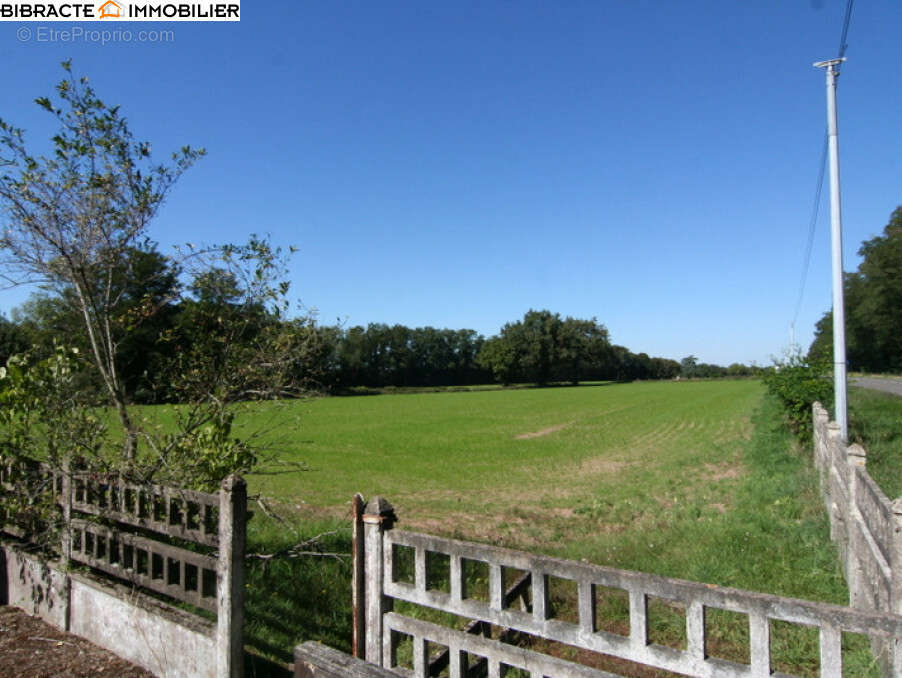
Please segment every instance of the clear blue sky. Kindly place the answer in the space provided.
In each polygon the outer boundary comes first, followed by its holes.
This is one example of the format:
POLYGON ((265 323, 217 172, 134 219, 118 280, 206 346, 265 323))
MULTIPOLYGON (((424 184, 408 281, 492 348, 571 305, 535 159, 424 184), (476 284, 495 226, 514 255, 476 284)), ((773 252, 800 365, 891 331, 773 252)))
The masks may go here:
MULTIPOLYGON (((704 362, 768 362, 789 343, 825 122, 824 76, 811 62, 836 56, 846 0, 573 0, 565 2, 245 2, 240 24, 106 24, 102 28, 173 30, 174 41, 153 43, 47 42, 36 39, 38 24, 0 23, 0 116, 25 129, 35 145, 46 143, 51 120, 31 102, 61 79, 60 60, 70 57, 107 103, 120 103, 138 138, 151 140, 158 158, 186 143, 207 148, 209 155, 184 176, 151 229, 164 250, 172 243, 240 241, 253 231, 301 248, 292 261, 293 294, 328 323, 382 322, 473 329, 490 336, 532 307, 600 320, 621 346, 675 359, 694 353, 704 362), (33 39, 20 41, 17 29, 34 29, 33 39)), ((860 242, 877 234, 901 200, 902 1, 857 0, 839 90, 846 270, 855 269, 860 242)), ((829 216, 825 201, 818 224, 807 289, 797 324, 796 339, 807 348, 815 322, 830 305, 829 216)), ((26 290, 3 291, 0 310, 6 313, 26 298, 26 290)))

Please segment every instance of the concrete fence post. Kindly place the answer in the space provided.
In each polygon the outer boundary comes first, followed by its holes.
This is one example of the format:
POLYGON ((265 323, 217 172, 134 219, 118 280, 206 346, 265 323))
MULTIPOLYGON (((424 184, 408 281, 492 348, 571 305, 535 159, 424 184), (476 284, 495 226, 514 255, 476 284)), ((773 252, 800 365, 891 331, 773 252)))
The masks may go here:
POLYGON ((829 421, 826 427, 827 437, 826 441, 827 445, 827 456, 829 463, 828 468, 836 467, 840 462, 840 460, 844 461, 843 446, 840 425, 834 421, 829 421))
MULTIPOLYGON (((841 444, 841 434, 839 424, 831 421, 826 424, 825 456, 826 466, 825 483, 823 488, 830 521, 830 538, 835 541, 840 538, 839 532, 840 526, 845 533, 844 516, 838 515, 839 508, 836 502, 842 499, 834 495, 832 479, 833 474, 838 472, 839 448, 841 444)), ((845 548, 842 548, 842 557, 845 562, 847 554, 845 548)), ((842 537, 843 543, 847 535, 843 533, 842 537)), ((842 463, 846 463, 844 457, 842 463)))
POLYGON ((824 474, 823 472, 826 467, 826 427, 829 421, 829 416, 826 410, 818 401, 812 404, 812 412, 813 416, 812 420, 814 455, 815 465, 821 472, 821 482, 824 483, 824 474))
POLYGON ((219 554, 217 570, 217 621, 216 644, 217 663, 216 674, 218 678, 241 678, 243 674, 243 628, 245 572, 244 564, 246 537, 247 494, 245 481, 239 476, 232 474, 223 481, 220 492, 219 519, 219 554))
POLYGON ((390 603, 384 595, 385 560, 384 555, 384 533, 393 527, 395 519, 394 510, 390 503, 382 497, 375 497, 366 504, 362 518, 364 529, 365 555, 365 658, 367 662, 383 666, 383 615, 390 610, 390 603))
POLYGON ((867 457, 867 453, 864 447, 857 443, 854 443, 846 448, 847 461, 850 467, 850 470, 853 471, 857 468, 862 468, 866 466, 867 457))
POLYGON ((892 578, 890 594, 890 611, 896 614, 902 614, 902 496, 892 502, 893 518, 893 525, 892 540, 890 552, 890 567, 892 574, 892 578))
POLYGON ((850 607, 862 607, 861 590, 867 585, 863 580, 862 569, 858 554, 860 540, 858 536, 861 527, 852 523, 862 520, 862 516, 855 508, 858 504, 857 496, 859 491, 858 477, 859 471, 864 471, 866 467, 866 451, 860 444, 853 444, 846 447, 846 460, 849 478, 848 489, 848 505, 845 511, 845 517, 848 533, 848 543, 845 564, 846 580, 850 597, 850 607))
POLYGON ((62 513, 61 538, 61 561, 64 577, 64 591, 63 630, 68 632, 71 627, 71 580, 69 574, 71 567, 71 557, 72 539, 71 528, 72 506, 72 481, 70 460, 66 458, 63 462, 61 470, 60 502, 62 513))
POLYGON ((363 516, 365 503, 362 494, 356 493, 352 500, 352 656, 363 659, 365 655, 365 626, 366 620, 365 597, 365 552, 363 516))

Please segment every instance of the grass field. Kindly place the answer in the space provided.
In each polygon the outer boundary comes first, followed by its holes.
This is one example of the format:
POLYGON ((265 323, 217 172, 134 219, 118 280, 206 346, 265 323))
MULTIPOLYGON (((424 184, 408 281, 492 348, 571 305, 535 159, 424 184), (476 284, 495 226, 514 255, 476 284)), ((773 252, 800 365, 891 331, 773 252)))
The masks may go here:
MULTIPOLYGON (((783 427, 780 412, 757 381, 712 382, 644 383, 527 390, 348 397, 270 405, 258 411, 250 425, 277 430, 269 439, 279 460, 249 479, 250 489, 277 503, 303 537, 329 531, 322 548, 331 551, 349 551, 348 503, 354 492, 384 495, 395 505, 403 527, 694 580, 844 604, 848 595, 837 566, 807 449, 799 449, 783 427)), ((349 568, 345 558, 305 558, 259 563, 252 568, 248 620, 249 638, 260 650, 287 661, 290 648, 300 639, 317 638, 346 650, 349 642, 349 568)), ((784 643, 775 642, 785 667, 806 676, 817 666, 816 640, 790 635, 784 643)), ((249 537, 251 549, 268 550, 289 545, 298 538, 257 511, 249 537)), ((741 628, 726 623, 723 643, 728 653, 742 650, 741 628)), ((868 675, 868 654, 859 651, 849 675, 868 675)), ((658 633, 679 635, 679 625, 664 620, 658 633)))
POLYGON ((530 517, 542 523, 532 540, 540 540, 550 524, 567 524, 559 539, 569 542, 578 511, 591 511, 595 521, 605 522, 611 529, 644 520, 658 522, 694 492, 694 485, 705 484, 706 512, 720 512, 730 501, 728 492, 741 472, 741 445, 750 432, 750 415, 762 391, 755 381, 655 383, 486 392, 335 398, 281 405, 264 414, 282 433, 276 444, 279 461, 303 462, 310 469, 302 472, 276 464, 251 479, 251 488, 273 498, 341 512, 355 491, 387 496, 405 522, 474 537, 528 542, 530 517), (700 474, 689 478, 683 470, 700 468, 700 474))
POLYGON ((851 440, 862 443, 868 452, 867 465, 868 471, 891 500, 902 496, 902 396, 860 388, 852 388, 849 392, 849 430, 851 440))

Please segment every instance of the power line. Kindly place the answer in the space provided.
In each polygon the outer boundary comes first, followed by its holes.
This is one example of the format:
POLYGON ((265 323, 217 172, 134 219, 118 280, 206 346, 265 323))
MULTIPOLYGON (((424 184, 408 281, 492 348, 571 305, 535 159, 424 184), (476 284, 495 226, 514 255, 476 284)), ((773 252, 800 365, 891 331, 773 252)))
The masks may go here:
POLYGON ((807 242, 800 282, 799 292, 791 325, 794 327, 799 314, 804 294, 813 246, 823 187, 828 147, 828 139, 825 131, 822 147, 818 176, 815 189, 815 196, 809 226, 807 242))
MULTIPOLYGON (((828 143, 828 136, 825 130, 813 205, 809 226, 808 236, 803 263, 798 295, 791 326, 794 330, 804 295, 810 263, 817 221, 819 214, 827 157, 828 143)), ((838 58, 843 59, 848 46, 847 40, 854 0, 847 0, 838 51, 838 58)), ((838 76, 842 61, 833 68, 838 76)))
MULTIPOLYGON (((847 38, 854 1, 855 0, 848 0, 846 8, 838 53, 838 58, 843 58, 847 48, 847 38)), ((835 69, 837 72, 842 65, 838 63, 835 69)))

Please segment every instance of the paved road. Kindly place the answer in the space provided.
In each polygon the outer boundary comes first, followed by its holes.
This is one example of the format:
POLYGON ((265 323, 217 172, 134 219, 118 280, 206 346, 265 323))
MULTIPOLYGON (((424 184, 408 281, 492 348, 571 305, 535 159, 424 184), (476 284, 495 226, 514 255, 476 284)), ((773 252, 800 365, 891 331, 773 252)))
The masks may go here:
POLYGON ((850 380, 853 385, 871 389, 883 391, 902 396, 902 380, 870 377, 857 377, 850 380))

